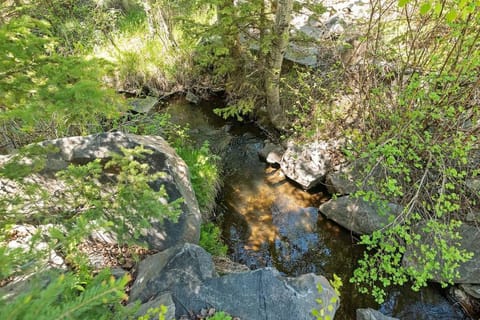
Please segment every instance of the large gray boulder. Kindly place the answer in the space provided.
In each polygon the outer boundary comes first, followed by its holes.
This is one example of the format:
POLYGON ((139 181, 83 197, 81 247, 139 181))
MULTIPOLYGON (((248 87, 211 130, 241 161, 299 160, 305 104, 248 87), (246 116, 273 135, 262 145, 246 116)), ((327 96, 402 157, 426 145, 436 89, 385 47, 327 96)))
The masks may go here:
POLYGON ((287 149, 283 155, 280 165, 281 169, 287 177, 296 182, 304 189, 310 189, 315 186, 324 181, 326 174, 333 168, 332 159, 332 151, 337 147, 329 142, 321 141, 316 141, 314 142, 302 145, 297 145, 292 142, 288 143, 287 149))
MULTIPOLYGON (((42 185, 53 195, 57 192, 62 190, 62 185, 55 177, 56 172, 66 168, 71 164, 85 164, 96 159, 107 161, 111 158, 112 153, 121 153, 121 148, 134 148, 141 145, 154 152, 141 160, 149 165, 151 173, 164 172, 163 176, 152 183, 151 187, 157 191, 163 185, 167 193, 169 199, 158 199, 162 202, 171 201, 182 198, 181 215, 176 223, 168 220, 152 219, 150 227, 142 231, 141 241, 147 243, 150 249, 163 250, 179 243, 198 243, 202 218, 195 195, 190 182, 188 168, 185 163, 168 144, 165 140, 157 136, 140 136, 115 132, 86 136, 71 137, 45 141, 39 144, 48 150, 45 166, 42 171, 32 176, 31 180, 42 185)), ((107 235, 102 235, 96 239, 109 238, 105 242, 111 243, 115 238, 107 235)), ((0 156, 0 164, 7 161, 13 156, 0 156)), ((17 192, 13 186, 6 191, 13 193, 17 192)))
POLYGON ((202 284, 205 280, 216 276, 214 265, 210 254, 200 247, 195 244, 187 244, 175 246, 164 251, 148 257, 140 262, 136 279, 131 289, 130 297, 130 301, 134 301, 139 300, 144 303, 157 297, 163 293, 171 291, 175 300, 177 298, 175 292, 184 287, 193 290, 202 284))
POLYGON ((339 224, 345 228, 359 234, 369 234, 386 226, 397 216, 402 212, 403 208, 398 205, 389 203, 385 206, 365 201, 361 198, 355 198, 351 196, 344 196, 332 199, 321 205, 319 209, 322 214, 339 224))
POLYGON ((356 181, 359 177, 356 171, 354 166, 350 164, 350 165, 341 168, 340 170, 332 172, 326 175, 325 184, 329 193, 337 195, 347 195, 355 193, 358 189, 356 186, 356 181))
POLYGON ((357 309, 356 312, 356 320, 398 320, 398 318, 394 318, 392 317, 386 316, 379 311, 370 308, 366 308, 364 309, 357 309))
MULTIPOLYGON (((458 269, 459 277, 453 280, 455 283, 464 284, 480 284, 480 259, 477 258, 480 257, 480 231, 479 227, 463 224, 456 230, 461 237, 461 240, 454 240, 460 244, 460 248, 464 249, 469 252, 473 253, 473 259, 461 264, 458 269)), ((415 248, 408 248, 403 258, 403 264, 407 266, 412 266, 416 268, 422 268, 424 267, 415 260, 415 248)), ((422 243, 428 245, 433 248, 435 248, 434 239, 435 234, 431 233, 419 233, 422 234, 422 243)), ((441 282, 445 280, 440 274, 434 274, 433 281, 441 282)), ((441 266, 443 263, 442 258, 437 255, 436 259, 441 266)))
MULTIPOLYGON (((222 310, 243 319, 259 320, 268 319, 284 320, 297 319, 314 319, 311 313, 312 309, 320 308, 315 299, 320 298, 323 302, 328 303, 335 293, 325 278, 310 274, 306 274, 296 278, 290 278, 282 277, 275 269, 267 268, 243 273, 230 274, 222 277, 209 279, 194 291, 190 290, 184 290, 184 296, 180 298, 185 308, 184 313, 189 310, 197 310, 206 306, 213 306, 218 310, 222 310), (323 287, 322 293, 318 293, 317 284, 323 287)), ((333 318, 339 302, 332 303, 333 310, 329 313, 326 305, 321 306, 333 318)))
MULTIPOLYGON (((175 304, 176 318, 192 313, 196 314, 203 308, 214 308, 244 319, 254 320, 273 319, 283 320, 298 319, 315 319, 311 313, 313 309, 323 308, 328 312, 327 305, 336 294, 326 278, 312 274, 307 274, 294 279, 281 276, 275 269, 270 268, 238 273, 234 273, 219 277, 215 273, 214 268, 210 255, 197 245, 185 244, 151 256, 140 263, 138 275, 132 287, 130 298, 132 302, 139 300, 143 303, 154 300, 165 293, 170 293, 175 304), (319 305, 315 299, 321 299, 325 304, 319 305), (317 285, 322 287, 320 294, 317 285)), ((335 312, 338 307, 339 302, 338 298, 333 302, 330 314, 333 318, 335 312)))

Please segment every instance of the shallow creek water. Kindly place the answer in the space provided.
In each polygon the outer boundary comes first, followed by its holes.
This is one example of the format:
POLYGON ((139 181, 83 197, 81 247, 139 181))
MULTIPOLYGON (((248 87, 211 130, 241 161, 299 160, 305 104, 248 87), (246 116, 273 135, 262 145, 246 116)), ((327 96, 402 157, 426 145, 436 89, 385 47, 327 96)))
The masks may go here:
POLYGON ((349 231, 326 219, 318 211, 319 204, 328 200, 328 196, 321 188, 310 193, 304 191, 283 177, 280 171, 267 165, 259 160, 258 152, 263 146, 265 137, 254 125, 235 122, 226 122, 212 112, 213 108, 222 106, 222 101, 207 101, 195 107, 180 99, 167 104, 166 109, 172 116, 173 121, 182 125, 189 123, 192 137, 201 141, 205 139, 216 140, 211 144, 214 148, 226 141, 229 143, 224 154, 224 185, 218 198, 216 213, 220 218, 224 238, 229 247, 229 255, 232 260, 244 264, 253 269, 269 266, 276 267, 283 275, 294 276, 310 272, 326 276, 330 280, 335 273, 342 278, 344 284, 341 290, 341 305, 334 319, 355 320, 355 310, 359 308, 371 307, 385 314, 402 319, 467 319, 460 309, 451 304, 443 295, 439 287, 432 285, 416 293, 405 287, 390 290, 386 302, 379 306, 369 297, 358 293, 348 281, 352 274, 357 260, 363 253, 362 248, 355 244, 355 240, 349 231))

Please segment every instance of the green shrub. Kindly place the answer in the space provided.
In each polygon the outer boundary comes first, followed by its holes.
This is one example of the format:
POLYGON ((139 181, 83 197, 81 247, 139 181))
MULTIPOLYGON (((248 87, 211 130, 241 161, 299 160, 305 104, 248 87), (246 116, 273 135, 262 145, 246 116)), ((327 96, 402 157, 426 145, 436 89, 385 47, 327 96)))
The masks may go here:
MULTIPOLYGON (((360 190, 356 195, 364 200, 381 204, 392 202, 402 205, 404 209, 398 217, 389 217, 389 223, 376 232, 361 237, 361 242, 367 249, 351 281, 357 284, 361 292, 372 294, 378 302, 384 302, 386 286, 411 284, 413 290, 418 290, 433 278, 444 286, 453 284, 458 277, 458 267, 473 256, 460 246, 459 228, 469 213, 478 210, 480 195, 468 189, 467 180, 478 178, 478 147, 480 110, 476 98, 478 90, 478 69, 480 65, 480 54, 477 48, 480 16, 479 5, 476 1, 418 2, 406 0, 400 3, 408 8, 402 11, 405 19, 395 20, 394 24, 408 23, 405 33, 392 39, 392 35, 375 36, 376 41, 382 41, 375 51, 367 53, 380 61, 398 61, 387 75, 371 66, 359 72, 359 79, 365 79, 358 91, 366 93, 359 121, 361 134, 353 135, 351 149, 346 151, 353 158, 361 158, 365 166, 357 185, 360 190), (413 255, 412 261, 404 261, 407 250, 413 255)), ((387 15, 379 20, 391 20, 387 15)), ((396 24, 395 29, 402 29, 396 24)))
POLYGON ((75 274, 69 272, 61 274, 52 272, 48 275, 49 279, 46 284, 36 279, 31 280, 31 290, 18 296, 12 301, 0 300, 0 310, 3 318, 11 320, 30 320, 73 319, 119 319, 133 316, 135 309, 123 306, 121 302, 128 298, 125 292, 126 285, 131 280, 129 275, 115 281, 109 270, 104 270, 87 283, 81 283, 75 274))
POLYGON ((0 25, 0 55, 4 57, 0 62, 0 105, 2 109, 0 119, 2 138, 9 140, 4 143, 17 147, 36 141, 72 135, 79 135, 103 131, 101 120, 113 119, 119 116, 123 106, 121 99, 114 92, 103 84, 102 78, 107 72, 108 64, 103 60, 72 56, 63 56, 56 53, 57 45, 49 23, 27 16, 22 16, 0 25))

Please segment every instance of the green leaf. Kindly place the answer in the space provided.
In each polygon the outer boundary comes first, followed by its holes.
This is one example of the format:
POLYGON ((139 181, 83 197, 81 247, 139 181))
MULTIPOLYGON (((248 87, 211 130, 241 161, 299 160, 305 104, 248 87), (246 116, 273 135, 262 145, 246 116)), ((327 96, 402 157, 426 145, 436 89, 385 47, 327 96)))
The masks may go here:
POLYGON ((432 4, 429 2, 424 2, 420 7, 420 14, 423 15, 427 14, 431 9, 432 8, 432 4))
POLYGON ((453 8, 449 10, 445 17, 446 21, 450 23, 454 21, 457 17, 458 15, 458 11, 453 8))

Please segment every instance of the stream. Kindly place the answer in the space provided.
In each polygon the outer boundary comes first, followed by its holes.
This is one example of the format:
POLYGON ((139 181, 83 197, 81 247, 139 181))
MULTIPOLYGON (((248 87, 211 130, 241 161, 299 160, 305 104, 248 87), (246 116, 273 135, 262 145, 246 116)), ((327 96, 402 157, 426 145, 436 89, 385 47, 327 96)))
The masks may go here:
POLYGON ((241 123, 234 121, 226 121, 214 114, 212 109, 224 106, 220 99, 202 102, 198 105, 192 105, 182 99, 177 99, 168 103, 163 110, 171 114, 173 122, 183 126, 189 124, 191 137, 199 143, 208 139, 213 150, 223 149, 224 175, 224 185, 218 197, 215 213, 222 228, 224 239, 229 248, 229 257, 234 261, 244 264, 253 269, 269 266, 277 268, 284 275, 295 276, 311 272, 322 275, 331 280, 335 273, 344 281, 341 290, 341 303, 334 319, 354 320, 356 309, 370 307, 380 311, 384 314, 404 320, 415 319, 468 319, 459 308, 453 305, 446 297, 443 290, 433 283, 419 292, 412 292, 407 286, 389 290, 386 301, 381 305, 376 304, 371 297, 360 294, 348 280, 352 275, 357 262, 363 251, 349 231, 322 216, 317 209, 320 204, 330 198, 322 188, 307 193, 285 178, 280 171, 260 161, 257 153, 264 146, 265 135, 252 123, 241 123))

